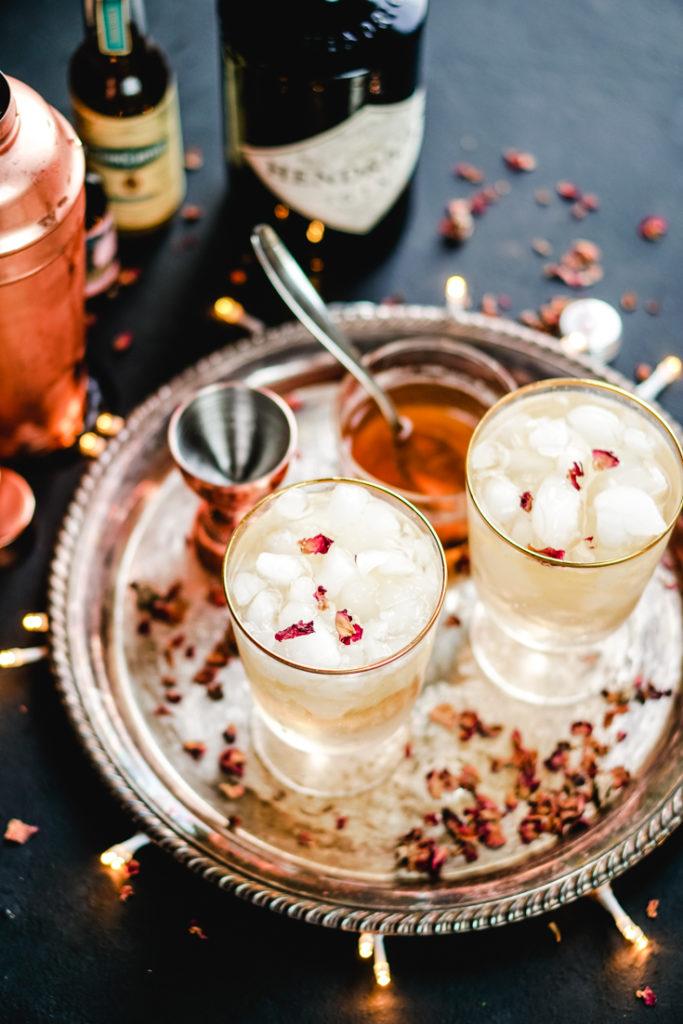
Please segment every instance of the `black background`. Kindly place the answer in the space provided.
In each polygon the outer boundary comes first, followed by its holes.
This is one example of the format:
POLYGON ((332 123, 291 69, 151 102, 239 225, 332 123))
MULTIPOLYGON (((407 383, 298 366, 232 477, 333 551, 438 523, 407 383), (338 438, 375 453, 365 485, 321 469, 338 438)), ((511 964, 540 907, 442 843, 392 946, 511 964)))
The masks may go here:
MULTIPOLYGON (((59 702, 48 667, 44 663, 0 674, 0 827, 15 816, 41 828, 25 846, 0 845, 0 1021, 99 1024, 122 1021, 245 1022, 534 1022, 681 1020, 683 1016, 683 841, 679 833, 614 884, 619 900, 653 940, 650 955, 639 960, 598 905, 587 898, 547 916, 483 933, 386 939, 394 981, 387 991, 376 988, 370 965, 357 959, 355 936, 302 924, 239 901, 192 874, 155 846, 142 849, 134 896, 122 903, 98 853, 136 830, 82 751, 59 702), (657 992, 658 1005, 649 1010, 634 993, 646 983, 657 992), (660 899, 658 918, 649 920, 644 909, 651 898, 660 899), (205 941, 188 932, 193 919, 202 926, 205 941)), ((605 278, 589 292, 618 305, 623 292, 637 292, 638 309, 624 315, 624 339, 615 366, 630 378, 636 365, 682 351, 683 183, 683 7, 675 0, 557 0, 432 0, 425 40, 424 69, 428 92, 426 136, 407 228, 387 262, 352 285, 328 285, 330 299, 378 301, 399 294, 409 302, 441 305, 449 274, 465 275, 476 306, 485 292, 510 296, 510 317, 568 290, 545 277, 530 240, 545 237, 559 255, 574 238, 587 237, 602 247, 605 278), (477 222, 474 238, 458 250, 443 246, 436 229, 446 202, 473 189, 452 175, 457 160, 468 160, 485 170, 488 181, 508 179, 512 190, 477 222), (601 198, 600 210, 578 223, 558 197, 542 208, 532 193, 565 178, 601 198), (531 175, 513 175, 500 159, 506 146, 529 150, 539 166, 531 175), (654 245, 636 233, 641 217, 660 212, 670 221, 669 236, 654 245), (662 304, 659 317, 645 312, 648 299, 662 304)), ((289 316, 256 270, 238 292, 227 281, 239 258, 224 210, 218 47, 214 6, 207 0, 147 0, 148 22, 178 75, 185 144, 202 146, 205 166, 188 177, 188 201, 202 206, 205 216, 193 226, 177 220, 163 236, 124 251, 126 263, 144 268, 139 282, 105 304, 90 335, 88 359, 110 409, 125 415, 161 384, 203 355, 234 340, 237 333, 208 319, 206 307, 220 293, 234 293, 251 313, 273 324, 289 316), (112 339, 122 330, 133 331, 133 344, 125 354, 112 351, 112 339)), ((79 4, 45 0, 0 6, 0 65, 68 115, 66 64, 81 35, 79 4)), ((57 528, 84 464, 73 452, 20 467, 35 489, 38 507, 32 547, 20 564, 0 574, 0 646, 27 644, 20 616, 44 608, 47 571, 57 528)), ((675 383, 660 401, 679 421, 683 416, 683 384, 675 383)))

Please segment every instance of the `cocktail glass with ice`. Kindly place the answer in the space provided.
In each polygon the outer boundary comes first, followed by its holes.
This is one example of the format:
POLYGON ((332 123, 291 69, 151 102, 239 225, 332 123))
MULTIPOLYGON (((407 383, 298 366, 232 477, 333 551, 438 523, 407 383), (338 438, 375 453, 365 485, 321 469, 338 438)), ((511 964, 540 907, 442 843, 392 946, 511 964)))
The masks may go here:
POLYGON ((487 675, 510 693, 539 704, 569 704, 601 689, 629 642, 624 630, 663 554, 683 501, 683 465, 680 444, 661 416, 634 395, 601 381, 559 378, 527 385, 500 400, 484 417, 473 434, 467 458, 468 518, 472 573, 478 596, 470 628, 473 653, 487 675))
POLYGON ((233 535, 224 560, 224 584, 236 640, 253 699, 252 731, 255 747, 263 762, 281 781, 298 790, 321 795, 349 794, 369 788, 389 775, 403 755, 410 733, 410 715, 423 681, 445 592, 446 570, 443 549, 431 525, 411 504, 381 486, 354 480, 330 479, 294 484, 266 498, 248 514, 233 535))

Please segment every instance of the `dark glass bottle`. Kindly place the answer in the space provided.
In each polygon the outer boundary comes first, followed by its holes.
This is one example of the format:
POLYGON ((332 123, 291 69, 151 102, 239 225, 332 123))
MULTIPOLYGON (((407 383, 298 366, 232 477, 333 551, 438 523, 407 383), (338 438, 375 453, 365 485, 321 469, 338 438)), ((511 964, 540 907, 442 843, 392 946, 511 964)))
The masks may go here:
POLYGON ((182 140, 176 83, 163 53, 146 35, 142 0, 83 0, 85 38, 72 56, 69 67, 69 86, 75 126, 85 146, 88 168, 101 178, 118 231, 135 233, 153 230, 169 220, 181 203, 185 190, 182 140))
POLYGON ((229 0, 218 0, 222 42, 226 152, 236 213, 253 224, 262 219, 272 224, 310 273, 378 260, 401 228, 410 186, 421 147, 424 122, 424 94, 419 77, 420 40, 427 12, 427 0, 296 0, 295 4, 260 0, 237 4, 229 0))

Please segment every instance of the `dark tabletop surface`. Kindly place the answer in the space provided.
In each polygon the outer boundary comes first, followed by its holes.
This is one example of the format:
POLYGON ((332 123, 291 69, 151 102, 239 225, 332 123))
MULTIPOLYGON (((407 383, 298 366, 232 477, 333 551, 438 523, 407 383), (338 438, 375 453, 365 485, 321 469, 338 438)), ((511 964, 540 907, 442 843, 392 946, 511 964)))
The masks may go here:
MULTIPOLYGON (((586 898, 541 917, 480 933, 386 939, 394 982, 386 991, 376 988, 369 965, 356 957, 356 936, 287 919, 222 892, 153 845, 141 849, 133 896, 123 903, 98 854, 137 829, 85 755, 62 707, 48 665, 44 662, 0 675, 0 828, 15 816, 40 828, 25 845, 0 844, 0 1021, 104 1024, 121 1021, 282 1022, 481 1022, 682 1020, 683 1006, 683 836, 678 832, 613 884, 617 897, 652 939, 649 956, 637 959, 600 905, 586 898), (648 983, 659 1001, 650 1009, 634 993, 648 983), (650 899, 660 900, 656 919, 645 914, 650 899), (196 920, 207 939, 189 930, 196 920)), ((358 281, 328 285, 330 299, 377 301, 400 294, 409 302, 442 305, 447 276, 464 274, 476 307, 485 293, 508 295, 510 318, 568 291, 562 283, 547 280, 530 240, 545 237, 559 254, 577 237, 589 238, 603 249, 604 279, 586 292, 618 305, 625 292, 637 293, 637 309, 624 314, 623 344, 614 366, 631 379, 637 364, 683 352, 683 224, 683 7, 674 0, 579 0, 564 4, 529 0, 432 0, 423 56, 428 95, 426 136, 407 227, 390 259, 358 281), (507 179, 511 192, 478 220, 473 238, 459 249, 445 247, 436 230, 446 202, 473 189, 452 174, 460 159, 478 165, 490 180, 507 179), (600 210, 579 222, 553 191, 563 178, 600 197, 600 210), (530 151, 539 163, 533 174, 513 175, 500 155, 507 146, 530 151), (654 212, 669 218, 668 236, 655 245, 638 237, 638 221, 654 212), (549 207, 533 200, 539 187, 552 191, 549 207), (649 301, 659 303, 659 315, 646 310, 649 301)), ((204 217, 192 226, 179 220, 161 237, 124 251, 125 262, 144 269, 139 282, 106 302, 90 334, 89 361, 108 408, 124 416, 174 374, 239 335, 205 316, 208 302, 228 289, 227 274, 239 262, 225 211, 215 10, 210 0, 147 0, 148 23, 178 73, 185 144, 201 146, 205 164, 189 176, 187 201, 202 206, 204 217), (124 353, 112 351, 112 339, 123 330, 133 331, 133 345, 124 353)), ((0 574, 0 647, 30 643, 20 624, 24 611, 45 609, 49 560, 61 518, 85 464, 74 452, 21 464, 37 495, 37 514, 32 545, 18 564, 0 574)), ((19 3, 0 4, 0 68, 31 86, 67 114, 66 65, 81 35, 79 4, 36 0, 19 3)), ((253 272, 237 296, 250 312, 273 325, 290 318, 260 273, 253 272)), ((660 403, 679 421, 683 416, 683 382, 664 392, 660 403)))

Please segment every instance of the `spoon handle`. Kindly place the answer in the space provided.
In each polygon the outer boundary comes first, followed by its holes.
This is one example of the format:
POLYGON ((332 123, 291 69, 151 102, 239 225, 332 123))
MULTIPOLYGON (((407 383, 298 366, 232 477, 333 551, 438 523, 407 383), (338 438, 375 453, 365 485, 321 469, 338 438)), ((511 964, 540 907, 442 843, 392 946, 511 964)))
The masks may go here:
POLYGON ((271 282, 281 297, 297 317, 316 338, 359 382, 376 402, 382 414, 397 435, 402 432, 403 424, 395 407, 386 394, 361 364, 359 353, 348 337, 332 320, 322 300, 292 255, 272 227, 260 223, 252 231, 251 242, 257 257, 271 282))

